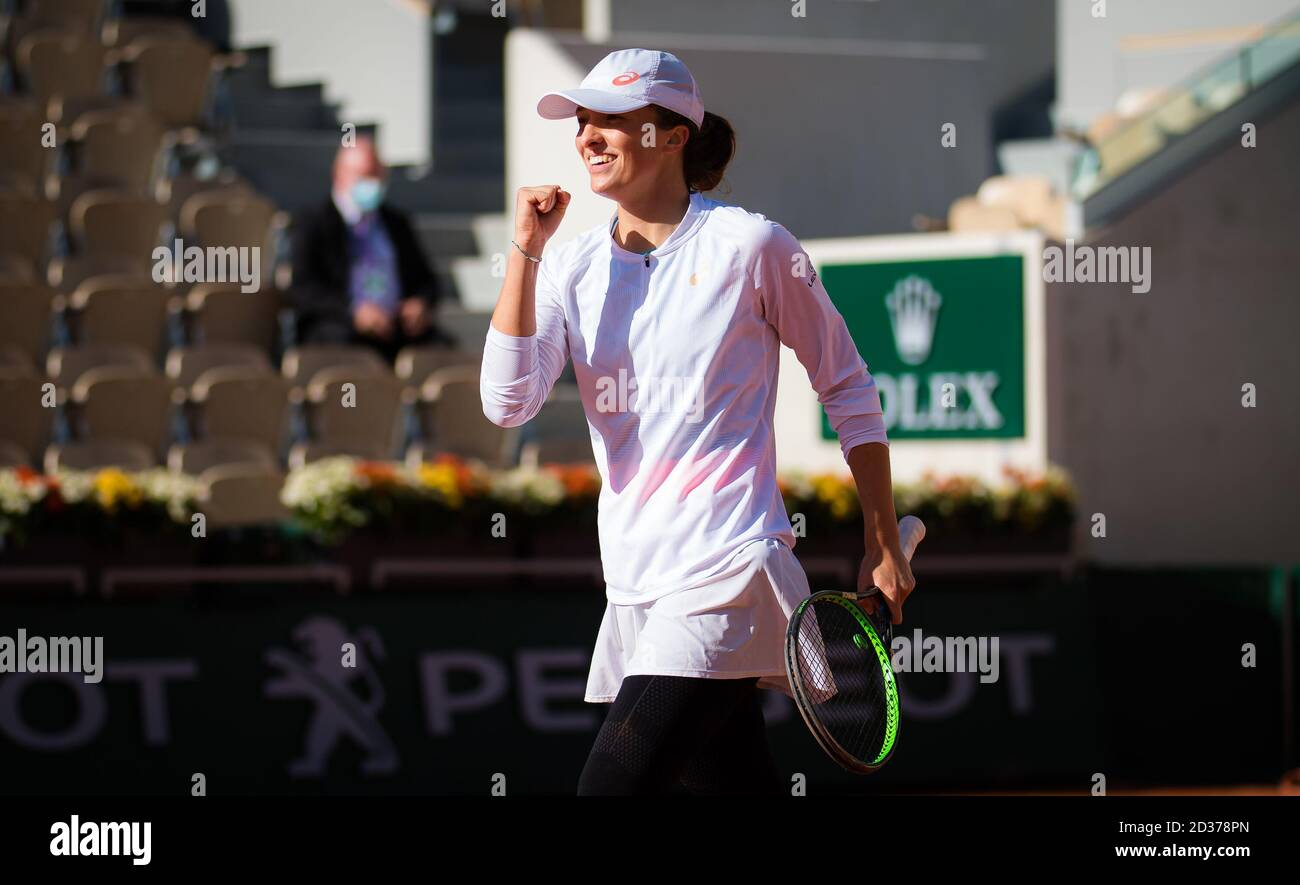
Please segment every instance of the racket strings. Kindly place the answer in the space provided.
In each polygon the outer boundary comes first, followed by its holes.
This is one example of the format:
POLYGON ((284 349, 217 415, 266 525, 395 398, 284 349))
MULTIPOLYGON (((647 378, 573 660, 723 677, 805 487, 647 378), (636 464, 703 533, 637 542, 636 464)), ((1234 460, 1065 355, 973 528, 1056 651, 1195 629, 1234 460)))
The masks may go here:
POLYGON ((807 607, 797 630, 798 661, 803 687, 814 714, 827 735, 847 753, 866 764, 879 764, 888 753, 897 729, 897 691, 886 671, 888 665, 887 650, 876 647, 853 614, 836 601, 828 600, 807 607))

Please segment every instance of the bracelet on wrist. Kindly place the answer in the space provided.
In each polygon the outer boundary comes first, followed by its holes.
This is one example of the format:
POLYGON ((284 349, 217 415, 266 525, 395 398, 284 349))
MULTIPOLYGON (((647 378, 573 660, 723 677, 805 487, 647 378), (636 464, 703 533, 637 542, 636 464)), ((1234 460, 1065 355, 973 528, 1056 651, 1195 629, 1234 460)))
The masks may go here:
POLYGON ((534 263, 539 263, 541 260, 540 256, 534 257, 524 250, 516 241, 512 239, 511 243, 525 258, 534 263))

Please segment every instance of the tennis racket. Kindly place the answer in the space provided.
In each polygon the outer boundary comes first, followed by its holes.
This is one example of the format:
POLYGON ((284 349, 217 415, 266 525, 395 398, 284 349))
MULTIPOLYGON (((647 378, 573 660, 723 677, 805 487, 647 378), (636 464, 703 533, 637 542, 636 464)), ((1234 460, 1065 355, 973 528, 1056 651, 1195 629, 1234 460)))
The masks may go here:
MULTIPOLYGON (((871 773, 886 764, 897 742, 900 720, 899 693, 891 662, 892 628, 889 610, 878 588, 872 587, 860 593, 818 592, 802 602, 790 618, 785 645, 785 664, 794 700, 811 733, 829 756, 846 769, 858 773, 871 773), (857 600, 878 596, 878 611, 873 616, 862 609, 857 600)), ((909 561, 925 533, 924 523, 910 514, 899 522, 901 549, 909 561)))

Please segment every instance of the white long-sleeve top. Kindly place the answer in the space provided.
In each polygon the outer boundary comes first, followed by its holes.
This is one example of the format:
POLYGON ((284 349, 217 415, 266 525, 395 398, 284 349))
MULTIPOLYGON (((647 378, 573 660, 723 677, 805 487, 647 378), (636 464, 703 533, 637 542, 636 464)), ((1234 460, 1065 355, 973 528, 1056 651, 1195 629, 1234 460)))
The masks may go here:
POLYGON ((599 498, 598 533, 609 602, 636 605, 707 582, 745 543, 773 537, 794 548, 795 540, 777 483, 773 420, 781 343, 793 348, 828 415, 844 454, 862 443, 887 441, 878 389, 800 243, 782 226, 758 214, 692 194, 687 214, 666 241, 645 256, 621 248, 603 225, 545 253, 536 280, 536 334, 512 337, 490 326, 482 355, 481 394, 485 416, 502 427, 524 424, 539 411, 568 359, 572 358, 603 486, 599 498))

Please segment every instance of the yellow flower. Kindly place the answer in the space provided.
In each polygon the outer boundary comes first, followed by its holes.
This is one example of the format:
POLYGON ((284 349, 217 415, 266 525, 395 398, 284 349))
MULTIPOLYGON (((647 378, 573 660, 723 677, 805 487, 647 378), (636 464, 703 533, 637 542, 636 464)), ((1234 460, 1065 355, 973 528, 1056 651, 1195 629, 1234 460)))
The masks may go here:
POLYGON ((111 512, 123 503, 130 508, 138 507, 143 499, 143 491, 128 475, 116 468, 105 468, 96 474, 94 483, 97 500, 104 509, 111 512))
POLYGON ((855 487, 842 477, 829 474, 813 477, 812 482, 817 500, 828 507, 833 518, 837 520, 845 520, 852 517, 858 505, 855 487))
POLYGON ((436 492, 451 508, 459 508, 463 502, 463 497, 460 490, 457 467, 449 463, 426 463, 420 465, 417 472, 420 482, 426 487, 436 492))

